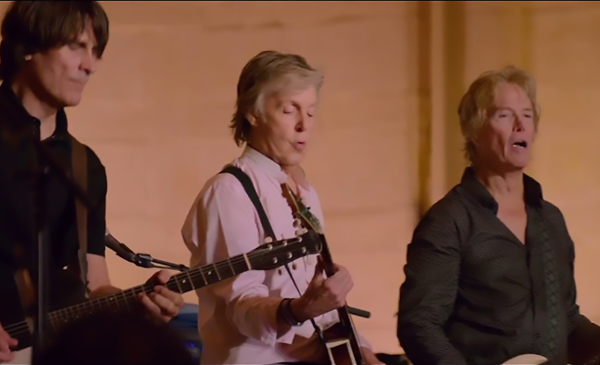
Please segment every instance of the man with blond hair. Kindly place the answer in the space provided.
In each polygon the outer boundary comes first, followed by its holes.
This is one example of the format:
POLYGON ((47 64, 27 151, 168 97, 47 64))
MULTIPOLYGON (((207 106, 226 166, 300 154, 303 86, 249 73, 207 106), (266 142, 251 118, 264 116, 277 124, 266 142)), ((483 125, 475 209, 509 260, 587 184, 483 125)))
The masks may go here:
POLYGON ((523 172, 529 162, 540 119, 540 108, 537 101, 535 81, 527 72, 514 67, 485 73, 474 81, 460 102, 459 114, 466 155, 471 164, 465 171, 461 182, 427 212, 415 230, 407 251, 406 278, 401 288, 398 321, 398 337, 410 360, 416 365, 451 364, 499 364, 523 354, 539 354, 551 364, 580 364, 597 355, 600 344, 600 328, 581 315, 576 300, 576 287, 574 277, 574 248, 562 214, 558 208, 543 198, 541 185, 523 172))
MULTIPOLYGON (((308 148, 315 123, 322 77, 302 56, 265 50, 252 58, 242 70, 237 87, 237 108, 230 125, 237 146, 245 145, 242 155, 228 166, 246 177, 249 186, 229 173, 217 174, 204 185, 193 205, 182 229, 183 238, 191 253, 192 266, 205 265, 253 250, 268 237, 273 239, 292 238, 297 233, 291 209, 283 195, 283 189, 290 189, 309 209, 315 224, 323 225, 323 216, 317 192, 308 182, 300 165, 308 148), (253 204, 245 188, 256 190, 259 202, 253 204), (270 226, 260 224, 265 218, 270 226)), ((342 306, 353 285, 348 269, 338 265, 336 275, 323 278, 323 270, 314 254, 292 262, 289 270, 250 271, 196 291, 200 302, 198 328, 204 345, 202 364, 328 363, 324 346, 315 335, 315 326, 326 327, 339 321, 336 310, 342 306)), ((364 364, 380 363, 365 340, 360 338, 364 364)))

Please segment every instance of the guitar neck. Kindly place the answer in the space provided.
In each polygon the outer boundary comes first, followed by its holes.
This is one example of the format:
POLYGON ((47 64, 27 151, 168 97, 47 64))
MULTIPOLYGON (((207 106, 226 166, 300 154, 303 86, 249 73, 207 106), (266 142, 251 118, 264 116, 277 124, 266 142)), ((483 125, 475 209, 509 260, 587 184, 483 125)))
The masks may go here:
MULTIPOLYGON (((346 304, 337 310, 339 317, 340 323, 345 330, 345 334, 348 338, 355 359, 358 364, 362 364, 362 353, 354 323, 348 310, 348 306, 346 304)), ((336 271, 330 251, 324 234, 319 234, 323 244, 321 256, 325 273, 329 277, 335 274, 336 271)))
MULTIPOLYGON (((50 312, 48 316, 48 324, 50 328, 56 331, 68 323, 99 312, 109 311, 114 312, 126 312, 138 308, 138 298, 141 293, 150 294, 154 289, 155 283, 147 283, 128 289, 124 290, 112 295, 88 301, 69 307, 50 312)), ((210 285, 237 275, 252 269, 254 262, 261 259, 259 255, 252 252, 248 254, 242 254, 211 264, 200 267, 172 276, 169 281, 165 284, 170 290, 181 294, 210 285)), ((27 321, 24 321, 4 328, 14 339, 22 335, 24 331, 28 331, 27 321)))

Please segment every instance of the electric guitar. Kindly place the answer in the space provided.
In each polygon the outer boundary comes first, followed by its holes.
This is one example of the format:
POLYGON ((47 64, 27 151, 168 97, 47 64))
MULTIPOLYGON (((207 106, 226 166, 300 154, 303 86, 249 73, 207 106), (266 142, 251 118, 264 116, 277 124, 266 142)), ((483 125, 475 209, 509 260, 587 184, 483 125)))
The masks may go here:
POLYGON ((503 363, 502 365, 539 365, 545 363, 547 360, 547 358, 541 355, 533 354, 522 354, 524 355, 519 355, 503 363))
MULTIPOLYGON (((347 304, 337 310, 339 317, 339 322, 322 332, 329 360, 331 365, 364 365, 363 357, 356 330, 348 310, 347 304)), ((287 184, 282 187, 283 194, 291 208, 294 217, 304 228, 316 233, 322 242, 322 249, 320 254, 325 272, 328 277, 334 275, 336 271, 326 240, 319 223, 306 206, 296 197, 287 184)))
MULTIPOLYGON (((242 254, 211 264, 206 265, 172 276, 165 286, 171 290, 182 294, 197 289, 214 284, 250 270, 272 270, 305 256, 319 253, 322 248, 322 244, 317 234, 311 231, 303 230, 295 238, 266 243, 247 253, 242 254)), ((138 308, 138 293, 152 293, 155 283, 146 283, 105 297, 86 301, 48 313, 47 326, 50 335, 57 332, 66 325, 101 311, 120 312, 132 311, 138 308)), ((31 323, 25 319, 14 323, 3 322, 0 314, 0 322, 7 333, 13 338, 18 340, 18 346, 12 351, 28 351, 31 346, 33 328, 31 323)))

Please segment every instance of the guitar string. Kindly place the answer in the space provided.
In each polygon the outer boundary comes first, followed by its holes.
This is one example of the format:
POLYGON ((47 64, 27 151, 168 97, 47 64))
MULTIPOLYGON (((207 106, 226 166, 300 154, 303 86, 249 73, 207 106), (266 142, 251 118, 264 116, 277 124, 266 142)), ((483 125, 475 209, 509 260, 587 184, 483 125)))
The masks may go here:
MULTIPOLYGON (((82 316, 86 314, 80 310, 94 310, 96 306, 101 307, 107 303, 110 305, 114 304, 118 307, 119 303, 127 305, 130 300, 134 298, 143 291, 146 292, 150 291, 155 286, 149 283, 137 286, 106 297, 97 299, 54 311, 48 314, 49 321, 52 325, 56 325, 53 321, 58 321, 58 324, 64 324, 61 318, 65 317, 72 313, 79 312, 82 316)), ((239 255, 238 257, 227 259, 214 264, 208 264, 177 275, 177 277, 183 277, 181 284, 185 284, 185 277, 190 278, 192 290, 196 289, 193 284, 196 279, 205 279, 205 276, 213 270, 218 273, 220 269, 228 268, 231 272, 231 266, 237 266, 243 262, 246 270, 253 268, 248 268, 244 255, 239 255)), ((2 328, 7 332, 14 332, 13 335, 17 336, 29 333, 29 327, 26 321, 22 321, 2 328)), ((299 242, 298 237, 286 240, 278 241, 270 244, 276 248, 281 245, 284 241, 287 243, 286 247, 299 242)), ((260 249, 249 252, 245 256, 250 260, 265 254, 265 252, 260 249)), ((164 285, 173 286, 168 289, 180 289, 179 283, 174 277, 164 285)), ((292 252, 297 250, 291 250, 287 252, 292 252)), ((271 248, 267 253, 272 252, 271 248)), ((235 276, 235 269, 232 276, 235 276)), ((206 283, 205 286, 213 283, 206 283)))
MULTIPOLYGON (((48 317, 50 322, 54 320, 59 320, 66 315, 80 311, 82 309, 93 310, 96 304, 100 307, 107 303, 111 304, 114 303, 118 305, 119 302, 125 302, 125 304, 143 291, 147 291, 152 288, 147 284, 143 284, 120 292, 105 298, 99 298, 95 300, 78 304, 70 307, 65 308, 49 313, 48 317), (108 299, 116 297, 116 302, 108 299)), ((231 264, 236 266, 241 263, 245 263, 244 256, 238 257, 222 261, 213 265, 207 264, 202 271, 201 268, 190 270, 194 272, 189 275, 186 273, 179 274, 178 276, 190 277, 191 280, 204 278, 203 273, 206 274, 216 267, 216 272, 227 267, 231 264)), ((12 332, 18 329, 23 330, 16 333, 19 335, 30 331, 25 321, 12 325, 6 326, 3 330, 12 332)), ((258 251, 247 254, 249 259, 262 254, 262 252, 258 251)), ((170 281, 166 284, 173 284, 177 285, 176 281, 170 281)), ((191 289, 194 289, 193 284, 191 289)))

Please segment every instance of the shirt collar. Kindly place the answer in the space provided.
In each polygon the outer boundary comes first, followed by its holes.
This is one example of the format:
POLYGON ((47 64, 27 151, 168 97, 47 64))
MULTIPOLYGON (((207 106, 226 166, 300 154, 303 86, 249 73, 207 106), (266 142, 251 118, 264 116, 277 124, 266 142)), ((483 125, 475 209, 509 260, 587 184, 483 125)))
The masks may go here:
POLYGON ((270 176, 274 178, 281 184, 286 183, 288 179, 287 174, 282 170, 281 166, 274 161, 250 146, 246 145, 242 154, 241 158, 247 160, 256 167, 266 173, 270 176))
MULTIPOLYGON (((484 207, 492 211, 497 215, 498 209, 498 204, 485 186, 476 178, 474 169, 471 167, 467 167, 464 172, 459 186, 484 207)), ((536 180, 523 173, 524 192, 526 205, 536 207, 541 207, 543 199, 542 189, 540 184, 536 180)))

